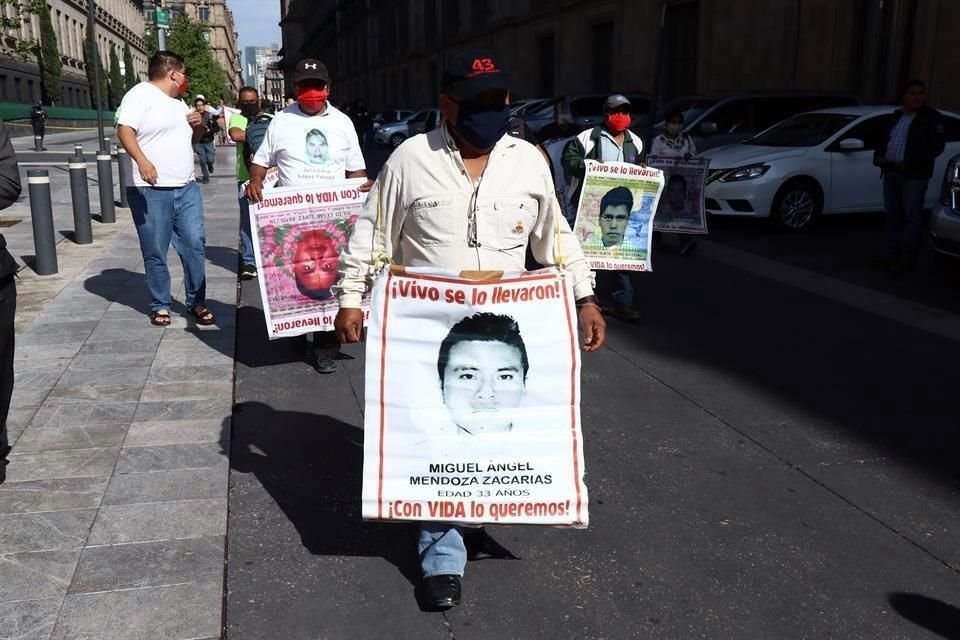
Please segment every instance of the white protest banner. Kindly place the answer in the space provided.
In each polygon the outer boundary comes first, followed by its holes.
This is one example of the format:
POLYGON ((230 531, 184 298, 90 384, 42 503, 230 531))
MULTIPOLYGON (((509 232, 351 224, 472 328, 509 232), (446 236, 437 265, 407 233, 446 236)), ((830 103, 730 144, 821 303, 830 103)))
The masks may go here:
POLYGON ((403 520, 469 523, 517 523, 586 527, 588 516, 579 407, 580 365, 574 298, 570 282, 551 269, 475 280, 444 271, 392 268, 376 280, 373 290, 367 342, 362 509, 364 519, 392 521, 403 520))
POLYGON ((691 234, 708 234, 704 201, 704 189, 709 167, 709 159, 693 157, 689 159, 651 156, 648 160, 648 165, 662 170, 664 174, 664 189, 655 218, 654 231, 691 234))
MULTIPOLYGON (((269 338, 288 337, 316 331, 332 331, 338 304, 330 289, 337 281, 337 261, 352 232, 367 195, 358 189, 367 179, 359 178, 332 185, 305 187, 289 187, 264 190, 262 203, 250 205, 251 226, 261 293, 269 338)), ((369 310, 365 299, 364 310, 369 310)))
POLYGON ((585 176, 577 211, 574 232, 588 261, 593 269, 651 271, 650 248, 652 243, 653 219, 663 187, 663 173, 658 169, 617 162, 598 163, 587 159, 585 176))
MULTIPOLYGON (((239 109, 223 106, 223 114, 225 133, 229 133, 229 124, 232 116, 240 113, 239 109)), ((236 146, 236 142, 233 141, 228 134, 221 137, 223 147, 224 146, 236 146)))

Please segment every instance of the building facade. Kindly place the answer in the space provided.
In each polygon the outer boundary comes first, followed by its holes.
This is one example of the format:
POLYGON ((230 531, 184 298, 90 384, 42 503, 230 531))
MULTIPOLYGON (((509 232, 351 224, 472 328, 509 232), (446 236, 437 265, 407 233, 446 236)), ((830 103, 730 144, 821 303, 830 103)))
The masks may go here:
POLYGON ((251 46, 244 49, 244 83, 257 89, 264 93, 265 81, 269 64, 277 62, 278 48, 276 44, 270 47, 251 46))
MULTIPOLYGON (((231 94, 236 95, 243 84, 243 73, 237 34, 233 15, 225 0, 163 0, 163 6, 170 10, 172 20, 179 14, 185 14, 191 19, 207 25, 210 48, 215 60, 225 72, 231 94)), ((153 24, 153 10, 149 2, 146 6, 148 23, 153 24)))
POLYGON ((515 99, 583 93, 621 91, 653 92, 661 9, 665 5, 661 99, 723 91, 778 89, 814 89, 852 92, 870 104, 895 101, 902 82, 914 76, 926 80, 934 105, 960 111, 960 85, 954 81, 954 43, 960 40, 960 1, 947 0, 667 0, 475 0, 281 0, 282 66, 288 78, 298 59, 310 56, 328 63, 339 100, 365 99, 371 106, 434 106, 443 62, 450 53, 468 46, 488 46, 498 51, 511 71, 515 99))
MULTIPOLYGON (((144 37, 144 15, 141 2, 132 0, 97 0, 96 5, 96 40, 105 72, 110 73, 110 47, 116 48, 122 74, 132 73, 139 79, 146 77, 148 59, 144 37), (134 69, 128 70, 123 67, 123 46, 129 42, 134 62, 134 69)), ((87 108, 91 106, 88 81, 85 74, 84 51, 88 9, 87 0, 47 0, 63 66, 63 87, 62 106, 87 108)), ((0 50, 0 101, 28 103, 36 102, 41 99, 40 72, 35 57, 25 62, 16 59, 0 50)), ((9 29, 3 34, 2 45, 7 52, 15 48, 17 43, 40 39, 39 17, 30 14, 18 28, 9 29)), ((7 18, 15 18, 20 13, 13 6, 4 5, 2 9, 7 18)))

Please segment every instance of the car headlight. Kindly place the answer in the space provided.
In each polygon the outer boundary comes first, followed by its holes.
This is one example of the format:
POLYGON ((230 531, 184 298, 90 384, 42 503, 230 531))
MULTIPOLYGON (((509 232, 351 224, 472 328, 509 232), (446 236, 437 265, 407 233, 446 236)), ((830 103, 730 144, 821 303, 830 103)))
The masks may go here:
POLYGON ((960 211, 960 156, 950 161, 947 166, 944 176, 941 194, 941 204, 952 207, 956 211, 960 211))
POLYGON ((730 171, 718 179, 722 182, 730 182, 748 180, 758 178, 762 176, 769 170, 770 166, 765 164, 759 164, 739 168, 730 171))

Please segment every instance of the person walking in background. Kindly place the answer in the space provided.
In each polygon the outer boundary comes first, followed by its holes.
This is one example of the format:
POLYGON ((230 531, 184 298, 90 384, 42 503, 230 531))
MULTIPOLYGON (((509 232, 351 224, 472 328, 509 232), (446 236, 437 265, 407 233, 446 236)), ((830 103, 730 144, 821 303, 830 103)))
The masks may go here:
MULTIPOLYGON (((11 449, 8 437, 7 421, 14 381, 15 316, 16 310, 16 286, 15 281, 18 264, 6 248, 6 240, 0 233, 0 485, 6 480, 6 467, 11 449)), ((22 190, 18 165, 13 147, 8 133, 2 121, 0 121, 0 209, 4 209, 16 202, 22 190)))
POLYGON ((48 150, 43 146, 43 142, 45 135, 45 123, 47 119, 47 113, 43 108, 42 103, 38 101, 31 109, 30 115, 33 132, 33 135, 40 138, 40 144, 43 151, 48 150))
MULTIPOLYGON (((691 137, 683 132, 684 120, 684 115, 682 111, 675 110, 667 114, 665 120, 665 131, 652 140, 649 156, 665 158, 688 160, 697 155, 695 144, 691 137)), ((690 255, 696 248, 696 240, 689 238, 682 243, 680 250, 680 255, 690 255)), ((660 232, 654 231, 655 240, 659 241, 660 232)))
MULTIPOLYGON (((563 150, 562 163, 565 174, 570 185, 570 204, 573 211, 577 210, 586 169, 586 160, 640 164, 643 145, 641 138, 628 129, 631 119, 632 104, 625 96, 617 94, 607 97, 604 106, 604 123, 587 130, 570 140, 563 150)), ((634 290, 629 272, 602 270, 597 272, 597 289, 599 294, 612 300, 612 312, 622 320, 631 321, 638 319, 640 315, 634 308, 634 290)))
POLYGON ((945 149, 944 124, 939 112, 927 105, 926 85, 921 81, 913 80, 905 85, 901 94, 902 108, 895 111, 891 129, 883 138, 874 155, 874 164, 880 168, 883 181, 886 244, 884 265, 891 270, 910 272, 915 269, 922 238, 922 221, 924 200, 936 159, 945 149))
POLYGON ((200 115, 203 133, 198 142, 193 143, 193 148, 199 160, 202 173, 202 182, 205 184, 209 183, 209 176, 213 173, 215 158, 215 137, 219 127, 216 120, 216 115, 208 110, 203 97, 198 97, 194 103, 195 111, 200 115))
POLYGON ((134 187, 128 187, 127 193, 143 256, 147 285, 152 298, 150 320, 156 326, 170 325, 171 283, 166 260, 171 238, 183 265, 187 308, 198 324, 213 325, 216 319, 205 305, 206 284, 205 273, 205 238, 202 195, 196 184, 191 143, 199 142, 206 132, 201 113, 188 107, 180 98, 187 86, 183 57, 169 51, 159 51, 150 58, 148 70, 149 80, 138 84, 125 94, 121 104, 117 130, 118 139, 138 169, 133 175, 134 187))
POLYGON ((237 105, 241 112, 232 115, 228 124, 228 135, 236 144, 236 176, 238 184, 238 198, 241 218, 240 223, 241 253, 241 279, 247 280, 257 277, 256 261, 251 233, 249 202, 243 190, 245 184, 249 179, 249 168, 253 150, 247 143, 247 130, 250 123, 260 117, 265 117, 264 125, 270 118, 261 111, 261 103, 258 92, 254 87, 246 86, 239 91, 237 105))
MULTIPOLYGON (((256 153, 250 166, 250 182, 245 193, 251 202, 261 202, 263 195, 263 181, 268 168, 276 166, 279 174, 278 186, 303 186, 336 184, 348 178, 366 177, 365 163, 354 124, 346 114, 328 102, 331 85, 328 69, 321 61, 306 58, 297 64, 293 77, 298 100, 276 115, 267 129, 265 138, 256 153)), ((336 360, 340 346, 334 331, 312 333, 308 339, 313 341, 312 360, 317 373, 329 374, 337 371, 336 360)), ((373 182, 368 181, 361 190, 368 190, 373 182)))

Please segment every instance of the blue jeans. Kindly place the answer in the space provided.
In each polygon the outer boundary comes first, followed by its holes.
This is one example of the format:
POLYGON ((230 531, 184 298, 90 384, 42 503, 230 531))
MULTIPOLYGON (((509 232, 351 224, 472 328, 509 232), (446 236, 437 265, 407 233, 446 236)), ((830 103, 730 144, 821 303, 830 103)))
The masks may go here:
POLYGON ((209 167, 213 165, 215 161, 215 146, 213 141, 205 143, 194 143, 193 148, 199 159, 203 178, 208 179, 210 171, 209 167))
POLYGON ((185 304, 190 309, 205 303, 205 237, 202 196, 195 181, 181 187, 128 187, 127 194, 138 235, 145 268, 147 284, 152 299, 151 310, 168 310, 171 306, 171 284, 167 261, 167 254, 171 241, 183 264, 186 296, 185 304))
POLYGON ((632 306, 634 298, 634 289, 628 272, 620 271, 596 270, 597 291, 600 296, 609 296, 616 305, 632 306))
POLYGON ((460 527, 446 523, 422 522, 420 526, 418 545, 422 573, 424 578, 440 575, 454 575, 463 576, 467 560, 467 551, 464 543, 462 531, 460 527))
POLYGON ((928 185, 928 179, 909 178, 897 173, 889 172, 884 175, 883 185, 885 216, 886 258, 892 261, 900 260, 907 267, 915 266, 922 239, 922 219, 924 200, 928 185))
POLYGON ((238 198, 241 218, 240 222, 241 256, 243 266, 252 265, 256 264, 254 249, 251 236, 251 227, 249 203, 243 192, 243 183, 238 181, 238 198))

